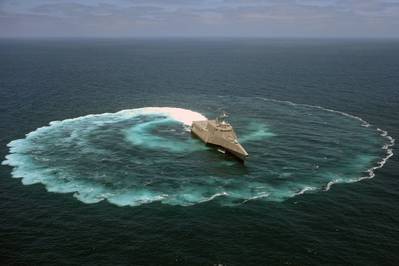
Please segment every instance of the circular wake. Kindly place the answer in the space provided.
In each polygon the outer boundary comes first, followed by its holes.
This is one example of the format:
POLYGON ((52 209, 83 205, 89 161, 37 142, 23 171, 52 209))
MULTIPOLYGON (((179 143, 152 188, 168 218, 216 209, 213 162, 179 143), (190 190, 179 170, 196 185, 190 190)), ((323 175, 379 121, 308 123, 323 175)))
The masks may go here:
MULTIPOLYGON (((349 183, 374 176, 374 170, 381 167, 392 154, 393 139, 383 130, 375 128, 360 118, 344 113, 320 107, 260 98, 219 97, 217 101, 202 103, 213 110, 223 106, 233 114, 232 123, 242 143, 250 154, 249 160, 243 165, 233 159, 225 157, 191 136, 189 127, 193 121, 207 119, 201 114, 187 109, 163 107, 153 107, 125 110, 115 113, 106 113, 53 122, 30 133, 23 139, 15 140, 9 143, 10 153, 2 163, 13 167, 12 176, 21 178, 24 185, 43 183, 49 192, 71 193, 82 202, 93 203, 105 200, 120 206, 134 206, 157 201, 167 204, 187 206, 215 199, 224 204, 235 204, 254 199, 281 201, 307 191, 318 191, 327 190, 335 183, 349 183)), ((207 110, 197 104, 198 110, 207 110)))

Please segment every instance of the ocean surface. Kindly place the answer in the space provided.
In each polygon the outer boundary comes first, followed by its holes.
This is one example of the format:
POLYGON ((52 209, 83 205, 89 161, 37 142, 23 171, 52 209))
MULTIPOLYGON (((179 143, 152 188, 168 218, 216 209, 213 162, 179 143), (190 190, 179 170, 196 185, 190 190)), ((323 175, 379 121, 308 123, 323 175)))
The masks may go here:
POLYGON ((0 43, 0 256, 1 265, 94 265, 399 265, 399 164, 395 143, 399 136, 399 40, 237 39, 51 39, 22 40, 2 39, 0 43), (205 145, 189 133, 192 121, 215 118, 223 109, 230 114, 229 119, 250 156, 244 164, 205 145))

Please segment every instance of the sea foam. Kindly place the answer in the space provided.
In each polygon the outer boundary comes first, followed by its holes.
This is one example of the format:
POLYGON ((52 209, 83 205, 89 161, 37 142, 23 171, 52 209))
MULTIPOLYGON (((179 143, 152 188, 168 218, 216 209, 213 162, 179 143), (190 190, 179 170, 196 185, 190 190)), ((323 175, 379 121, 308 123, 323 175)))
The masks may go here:
MULTIPOLYGON (((324 190, 328 192, 334 184, 343 183, 352 183, 360 181, 366 179, 370 179, 375 177, 375 171, 381 168, 385 165, 389 158, 390 158, 394 155, 392 147, 395 145, 395 139, 388 134, 388 132, 377 127, 374 129, 379 133, 381 137, 385 138, 388 141, 380 148, 385 151, 385 156, 380 159, 375 165, 365 171, 368 174, 365 176, 360 176, 356 178, 351 178, 347 180, 341 178, 330 181, 326 185, 324 190)), ((271 101, 275 102, 286 103, 293 106, 303 106, 307 107, 321 110, 342 115, 343 116, 357 120, 360 122, 362 127, 371 127, 372 125, 368 122, 360 117, 340 111, 335 110, 327 108, 321 106, 305 104, 290 102, 292 101, 286 101, 274 99, 258 97, 260 99, 267 101, 271 101)))
MULTIPOLYGON (((2 163, 13 167, 12 176, 18 178, 26 185, 42 183, 49 192, 70 193, 81 202, 92 204, 105 200, 118 206, 135 206, 156 202, 173 205, 188 206, 211 201, 216 201, 229 206, 257 200, 272 201, 282 201, 296 196, 330 189, 335 183, 351 183, 375 176, 375 170, 381 168, 393 154, 392 147, 395 141, 386 131, 375 127, 359 117, 318 106, 304 105, 270 99, 261 99, 269 102, 262 110, 250 108, 261 105, 256 98, 238 98, 231 107, 241 110, 242 119, 235 123, 240 140, 250 152, 250 158, 244 165, 209 149, 187 132, 192 122, 207 119, 201 113, 186 109, 170 107, 149 107, 124 110, 114 113, 93 114, 75 118, 52 122, 29 133, 22 139, 11 141, 8 145, 10 152, 2 163), (255 119, 249 119, 253 114, 255 119)), ((223 102, 223 98, 218 98, 218 104, 229 105, 231 98, 223 102)))

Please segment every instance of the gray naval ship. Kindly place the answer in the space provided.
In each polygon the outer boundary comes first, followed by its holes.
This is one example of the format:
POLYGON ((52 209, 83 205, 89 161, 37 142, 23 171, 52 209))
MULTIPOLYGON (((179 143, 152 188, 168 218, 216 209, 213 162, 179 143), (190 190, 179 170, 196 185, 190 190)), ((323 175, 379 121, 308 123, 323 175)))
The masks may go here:
POLYGON ((233 155, 239 159, 243 161, 248 155, 248 154, 241 144, 238 141, 237 135, 235 133, 231 125, 226 121, 227 115, 224 111, 221 116, 217 117, 215 120, 193 121, 191 128, 191 132, 205 143, 216 146, 218 151, 222 153, 228 153, 233 155))

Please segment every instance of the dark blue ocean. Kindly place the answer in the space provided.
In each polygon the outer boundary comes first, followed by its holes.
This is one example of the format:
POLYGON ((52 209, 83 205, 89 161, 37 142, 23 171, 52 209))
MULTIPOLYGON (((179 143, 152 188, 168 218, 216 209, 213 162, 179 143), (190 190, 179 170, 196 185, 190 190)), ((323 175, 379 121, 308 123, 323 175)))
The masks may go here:
POLYGON ((399 265, 399 164, 395 142, 399 137, 399 40, 338 39, 100 39, 2 39, 0 43, 0 227, 0 265, 376 265, 399 265), (230 121, 250 156, 244 164, 205 145, 189 133, 192 121, 216 117, 223 109, 230 114, 230 121))

